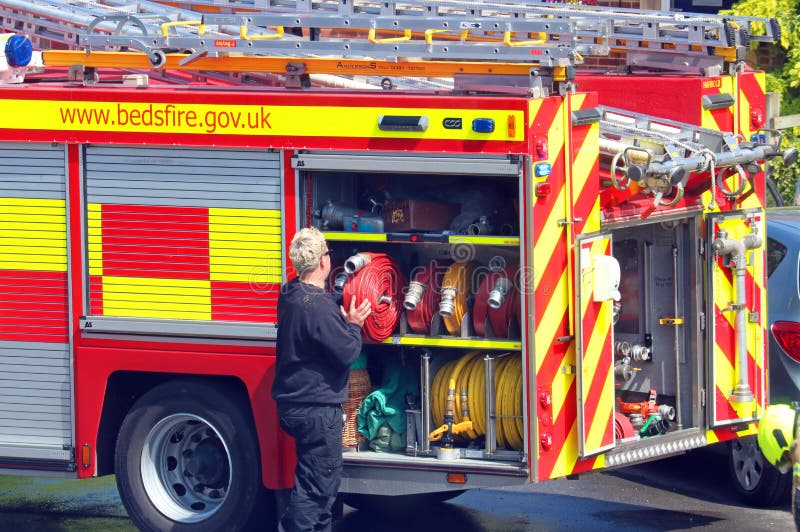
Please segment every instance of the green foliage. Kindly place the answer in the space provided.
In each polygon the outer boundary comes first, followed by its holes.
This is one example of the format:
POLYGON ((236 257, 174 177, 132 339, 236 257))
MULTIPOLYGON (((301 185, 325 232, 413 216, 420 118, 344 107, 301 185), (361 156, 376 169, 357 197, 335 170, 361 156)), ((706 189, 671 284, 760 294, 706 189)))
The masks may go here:
MULTIPOLYGON (((781 116, 800 114, 800 0, 740 0, 729 10, 721 13, 743 16, 776 18, 781 26, 781 38, 777 48, 785 58, 784 64, 767 73, 767 91, 781 94, 781 116)), ((800 175, 800 163, 786 168, 780 161, 772 162, 773 176, 785 200, 790 203, 794 202, 796 184, 800 175)), ((800 149, 800 127, 785 132, 783 147, 793 146, 800 149)), ((753 28, 754 33, 758 33, 758 28, 753 28)))

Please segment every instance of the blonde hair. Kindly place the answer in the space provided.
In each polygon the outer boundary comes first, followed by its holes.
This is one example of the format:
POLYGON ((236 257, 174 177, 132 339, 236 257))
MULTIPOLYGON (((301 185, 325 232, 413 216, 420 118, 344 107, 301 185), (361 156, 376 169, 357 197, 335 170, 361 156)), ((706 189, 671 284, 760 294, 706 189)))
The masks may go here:
POLYGON ((324 237, 320 231, 313 227, 300 229, 292 239, 289 251, 289 257, 298 275, 302 275, 307 272, 312 270, 318 266, 322 257, 326 251, 326 242, 324 237))

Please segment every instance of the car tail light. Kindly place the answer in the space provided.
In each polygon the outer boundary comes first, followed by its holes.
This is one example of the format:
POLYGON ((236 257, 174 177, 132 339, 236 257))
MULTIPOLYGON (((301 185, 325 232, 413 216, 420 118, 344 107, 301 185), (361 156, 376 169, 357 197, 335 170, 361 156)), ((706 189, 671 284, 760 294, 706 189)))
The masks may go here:
POLYGON ((800 362, 800 323, 796 322, 778 321, 772 325, 771 329, 772 333, 780 347, 795 361, 800 362))

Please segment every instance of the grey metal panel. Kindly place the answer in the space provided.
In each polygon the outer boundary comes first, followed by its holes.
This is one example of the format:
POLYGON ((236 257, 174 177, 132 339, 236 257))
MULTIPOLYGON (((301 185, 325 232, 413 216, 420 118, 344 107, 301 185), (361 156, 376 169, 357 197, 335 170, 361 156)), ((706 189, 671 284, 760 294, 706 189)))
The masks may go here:
POLYGON ((184 181, 180 182, 176 181, 159 180, 139 181, 127 180, 130 174, 126 174, 125 179, 115 179, 102 180, 93 175, 95 186, 92 193, 99 195, 104 193, 113 194, 121 193, 110 189, 123 189, 145 191, 149 191, 154 188, 165 193, 176 194, 187 191, 196 192, 213 192, 217 198, 220 188, 224 186, 225 194, 236 193, 231 199, 238 199, 244 194, 276 196, 280 193, 280 188, 273 180, 267 184, 262 180, 257 181, 253 179, 239 183, 229 182, 211 182, 197 179, 199 174, 193 176, 182 176, 184 181))
POLYGON ((400 170, 407 173, 465 174, 472 175, 503 176, 519 177, 521 170, 520 163, 507 157, 476 156, 466 155, 451 157, 438 155, 367 153, 342 153, 310 152, 298 154, 292 157, 292 166, 304 170, 352 171, 393 172, 400 170))
POLYGON ((194 323, 183 323, 179 320, 163 320, 151 319, 143 320, 109 317, 90 316, 81 320, 81 328, 88 333, 135 333, 140 334, 201 336, 205 337, 263 339, 270 340, 277 338, 277 330, 274 325, 270 325, 258 323, 245 323, 237 324, 198 322, 194 323))
MULTIPOLYGON (((11 458, 25 458, 70 459, 72 443, 71 354, 66 342, 20 342, 4 340, 0 342, 0 455, 11 458)), ((20 143, 0 146, 0 197, 66 200, 66 155, 64 145, 20 143)), ((60 262, 67 249, 66 222, 66 205, 63 212, 54 214, 53 207, 42 208, 41 213, 48 218, 39 225, 34 209, 9 206, 4 209, 20 220, 13 225, 22 228, 12 237, 32 240, 32 246, 19 254, 17 260, 37 263, 60 262)), ((38 303, 40 312, 27 323, 16 327, 18 334, 35 334, 59 338, 66 328, 68 298, 66 288, 53 285, 50 303, 38 303)), ((3 278, 5 304, 25 303, 30 283, 36 283, 36 279, 14 275, 3 278)), ((51 283, 61 275, 57 272, 41 272, 41 280, 51 283)), ((0 244, 7 240, 10 236, 0 239, 0 244)))
MULTIPOLYGON (((42 376, 37 373, 31 372, 28 379, 24 379, 17 375, 12 379, 0 378, 0 386, 5 392, 10 394, 12 391, 21 396, 35 395, 43 392, 55 396, 62 393, 68 393, 71 388, 69 379, 46 376, 42 376), (37 390, 34 394, 33 390, 37 390)), ((4 368, 0 367, 0 373, 4 368)))
MULTIPOLYGON (((159 175, 163 175, 168 177, 186 175, 186 169, 191 168, 194 175, 210 176, 210 178, 219 177, 220 179, 241 177, 260 176, 266 171, 277 170, 272 164, 264 165, 256 164, 258 161, 231 159, 225 159, 225 166, 217 166, 220 161, 208 160, 187 162, 181 161, 181 166, 135 164, 127 165, 131 174, 140 174, 147 175, 155 170, 159 175)), ((91 164, 86 166, 89 171, 101 174, 118 171, 121 163, 99 163, 93 158, 91 164)))
MULTIPOLYGON (((0 456, 12 456, 15 458, 30 459, 34 460, 38 459, 49 460, 72 460, 72 449, 63 449, 57 446, 46 446, 42 445, 34 446, 26 446, 0 442, 0 456)), ((3 474, 16 475, 42 475, 41 471, 31 473, 31 469, 3 469, 3 474)), ((55 472, 47 472, 48 477, 59 476, 55 472)), ((75 478, 75 473, 64 473, 69 478, 75 478)))
POLYGON ((10 393, 6 393, 0 394, 0 403, 7 405, 29 405, 33 408, 40 407, 46 407, 52 410, 59 408, 63 411, 68 411, 68 405, 69 393, 56 391, 51 391, 46 393, 32 392, 32 395, 26 396, 10 393))
POLYGON ((278 152, 273 152, 250 150, 227 149, 189 148, 185 147, 177 148, 148 147, 108 146, 93 145, 88 147, 94 156, 110 156, 118 160, 122 163, 139 162, 160 165, 166 164, 170 161, 190 157, 197 160, 203 159, 218 160, 225 154, 235 154, 235 158, 239 160, 250 160, 266 162, 273 161, 277 167, 280 157, 278 152))
POLYGON ((278 153, 250 150, 219 149, 115 147, 87 146, 86 153, 87 198, 89 203, 124 204, 167 206, 274 209, 280 209, 280 157, 278 153))
POLYGON ((278 261, 281 256, 281 221, 276 212, 262 214, 248 211, 281 211, 282 158, 281 153, 243 149, 103 146, 86 146, 85 153, 86 200, 88 204, 118 205, 107 219, 104 213, 92 227, 101 229, 89 240, 87 251, 90 259, 104 257, 108 252, 100 242, 106 221, 123 226, 130 222, 130 230, 117 228, 115 235, 119 238, 113 249, 113 263, 118 273, 110 274, 98 268, 97 274, 105 277, 88 282, 87 302, 90 316, 83 324, 86 333, 174 335, 232 338, 273 338, 275 333, 266 330, 265 325, 274 319, 275 297, 251 292, 249 271, 260 272, 273 254, 278 261), (249 291, 239 294, 235 285, 220 288, 232 302, 220 303, 227 321, 209 321, 209 304, 205 294, 174 290, 155 281, 141 284, 123 279, 145 269, 157 277, 207 281, 196 274, 209 266, 211 281, 238 282, 249 291), (172 212, 166 209, 148 217, 143 225, 140 206, 214 208, 224 208, 232 210, 209 214, 208 232, 213 232, 213 241, 205 242, 205 230, 194 211, 172 212), (92 315, 101 297, 104 310, 110 317, 92 315), (155 295, 169 303, 169 310, 153 304, 155 295), (261 316, 262 322, 253 324, 252 316, 261 316), (168 253, 160 242, 170 241, 168 253), (111 304, 105 305, 108 298, 114 298, 111 304))
MULTIPOLYGON (((126 174, 123 182, 135 181, 150 182, 154 181, 161 182, 191 182, 196 183, 199 179, 194 175, 162 173, 156 175, 152 173, 141 173, 131 172, 126 174)), ((269 177, 259 178, 260 174, 255 176, 249 175, 227 175, 216 180, 214 176, 220 174, 214 174, 204 178, 202 183, 241 184, 250 184, 255 183, 261 185, 268 185, 274 183, 274 177, 269 177)), ((92 174, 97 180, 104 179, 112 183, 119 178, 118 167, 114 170, 110 171, 100 171, 95 164, 95 169, 92 174)))
POLYGON ((59 199, 65 199, 66 183, 64 157, 64 147, 59 145, 11 143, 3 145, 0 149, 0 196, 18 198, 59 199))
MULTIPOLYGON (((55 421, 61 423, 65 423, 64 419, 64 412, 69 413, 69 409, 65 410, 44 405, 26 405, 20 404, 9 410, 0 410, 0 414, 5 418, 22 420, 31 419, 35 421, 40 420, 55 421)), ((70 425, 66 422, 67 426, 70 425)))
POLYGON ((173 206, 172 200, 192 200, 197 207, 206 207, 209 200, 226 200, 230 207, 247 208, 258 208, 251 205, 268 201, 279 201, 279 195, 267 190, 263 190, 259 187, 252 187, 248 190, 236 191, 222 185, 202 187, 188 184, 180 187, 173 187, 168 183, 160 183, 154 188, 134 187, 130 186, 117 188, 106 186, 104 182, 90 181, 90 202, 109 203, 109 199, 114 198, 119 203, 138 203, 138 199, 156 199, 161 201, 160 205, 173 206), (245 198, 249 194, 253 195, 249 198, 245 198), (263 197, 262 201, 257 200, 263 197))

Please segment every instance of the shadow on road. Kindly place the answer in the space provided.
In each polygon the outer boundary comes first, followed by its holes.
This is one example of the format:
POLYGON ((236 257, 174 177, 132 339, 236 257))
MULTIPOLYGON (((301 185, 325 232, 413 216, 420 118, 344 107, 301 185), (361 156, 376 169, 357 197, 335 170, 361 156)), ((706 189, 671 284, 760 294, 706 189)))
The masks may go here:
POLYGON ((477 521, 469 510, 449 503, 443 503, 422 507, 415 511, 391 511, 387 512, 366 510, 357 510, 347 514, 334 528, 335 532, 360 532, 364 531, 401 532, 447 531, 451 530, 461 532, 483 532, 487 529, 477 521))

